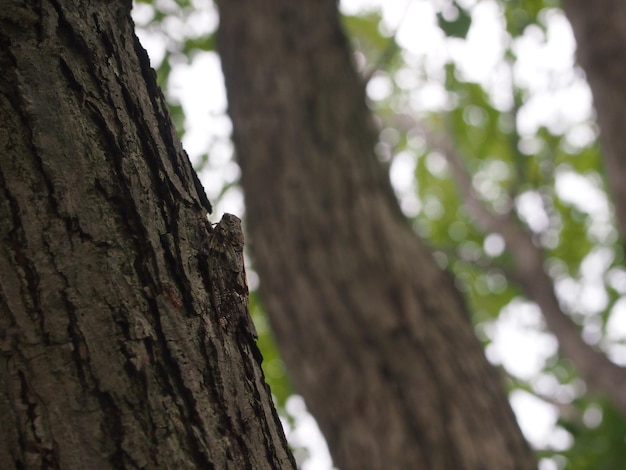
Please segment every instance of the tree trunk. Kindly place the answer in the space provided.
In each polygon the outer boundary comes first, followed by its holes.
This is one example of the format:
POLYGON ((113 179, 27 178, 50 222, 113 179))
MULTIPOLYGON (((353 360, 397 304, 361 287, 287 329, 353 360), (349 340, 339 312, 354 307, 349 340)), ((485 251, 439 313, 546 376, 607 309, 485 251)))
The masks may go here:
POLYGON ((577 58, 585 73, 592 92, 599 126, 601 131, 600 137, 603 148, 609 186, 613 195, 619 231, 622 239, 626 239, 626 155, 626 140, 624 136, 624 127, 626 119, 626 4, 621 0, 605 0, 595 3, 593 8, 586 0, 563 0, 563 8, 572 26, 577 43, 577 58))
POLYGON ((220 252, 210 248, 218 235, 205 221, 210 206, 178 140, 146 54, 135 37, 129 14, 132 2, 84 2, 77 1, 1 2, 0 7, 0 199, 0 417, 0 468, 118 469, 123 468, 295 468, 262 375, 251 335, 239 327, 237 305, 222 300, 236 298, 206 265, 221 266, 220 252))
MULTIPOLYGON (((622 241, 622 248, 626 239, 626 145, 624 130, 626 119, 626 36, 626 4, 621 0, 605 0, 590 7, 590 3, 580 0, 564 0, 563 8, 572 26, 577 43, 577 58, 584 71, 593 96, 600 132, 600 137, 609 188, 613 196, 617 225, 622 241)), ((606 357, 597 352, 586 353, 584 349, 592 349, 582 343, 578 351, 588 357, 581 368, 578 360, 573 361, 592 391, 607 396, 619 411, 626 416, 626 369, 613 363, 606 357), (602 384, 602 391, 593 386, 602 384), (585 373, 586 368, 591 374, 585 373)))
POLYGON ((463 303, 450 276, 437 267, 427 247, 418 239, 399 210, 384 169, 373 152, 377 138, 365 100, 364 87, 353 66, 348 45, 341 30, 334 0, 274 1, 270 6, 261 0, 221 1, 218 42, 227 86, 237 154, 240 162, 253 253, 261 280, 260 289, 281 350, 297 390, 302 393, 326 437, 335 463, 340 469, 422 468, 443 469, 536 469, 535 459, 519 430, 498 377, 485 358, 463 303))

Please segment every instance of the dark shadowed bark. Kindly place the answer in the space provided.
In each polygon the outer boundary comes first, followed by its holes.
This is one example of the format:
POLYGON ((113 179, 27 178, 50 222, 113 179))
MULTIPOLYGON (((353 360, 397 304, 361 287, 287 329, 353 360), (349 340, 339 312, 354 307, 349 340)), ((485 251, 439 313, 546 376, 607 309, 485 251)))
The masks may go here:
POLYGON ((221 308, 219 319, 214 310, 216 291, 222 301, 237 298, 206 269, 217 252, 205 242, 216 234, 205 222, 210 206, 178 140, 146 56, 133 34, 129 2, 8 2, 0 4, 0 373, 0 468, 118 469, 123 468, 294 468, 293 463, 260 370, 252 337, 238 325, 238 312, 221 308))
POLYGON ((377 138, 365 100, 364 87, 352 64, 350 51, 338 21, 335 0, 275 1, 248 0, 236 2, 221 0, 220 5, 221 24, 218 38, 246 201, 248 227, 257 268, 261 279, 261 291, 280 347, 297 390, 302 393, 325 434, 336 465, 342 469, 420 468, 437 469, 535 469, 534 457, 520 433, 498 377, 486 359, 452 279, 435 264, 428 248, 418 239, 399 210, 384 169, 373 152, 377 138))

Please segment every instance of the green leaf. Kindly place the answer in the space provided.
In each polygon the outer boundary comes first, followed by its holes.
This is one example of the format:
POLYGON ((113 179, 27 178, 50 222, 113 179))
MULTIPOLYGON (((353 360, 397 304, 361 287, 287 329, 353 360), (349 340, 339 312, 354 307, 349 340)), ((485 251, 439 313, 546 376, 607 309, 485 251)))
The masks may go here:
POLYGON ((561 420, 559 424, 575 437, 575 445, 560 454, 568 460, 567 469, 576 470, 610 470, 622 468, 626 458, 626 419, 606 400, 579 400, 577 404, 581 411, 582 419, 570 420, 561 420))
POLYGON ((437 15, 438 25, 447 36, 450 37, 465 39, 470 28, 472 19, 470 14, 466 10, 462 8, 456 2, 447 8, 445 13, 438 13, 437 15), (446 19, 446 16, 451 17, 453 19, 446 19))
POLYGON ((210 34, 208 35, 186 39, 183 44, 183 53, 188 56, 198 51, 213 51, 216 49, 215 38, 215 34, 210 34))
POLYGON ((257 330, 258 336, 257 345, 263 357, 262 366, 266 380, 276 401, 277 408, 282 411, 282 415, 288 415, 284 409, 287 398, 294 393, 293 388, 287 374, 286 369, 279 354, 275 341, 269 327, 266 315, 259 300, 257 291, 251 291, 249 298, 249 308, 257 330))

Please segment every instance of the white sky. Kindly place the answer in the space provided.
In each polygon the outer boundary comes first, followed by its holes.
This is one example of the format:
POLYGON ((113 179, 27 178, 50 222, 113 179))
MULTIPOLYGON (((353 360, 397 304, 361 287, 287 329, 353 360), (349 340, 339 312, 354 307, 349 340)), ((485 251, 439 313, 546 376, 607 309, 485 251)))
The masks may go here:
MULTIPOLYGON (((504 32, 499 6, 493 1, 463 0, 460 4, 471 9, 473 21, 466 41, 445 38, 437 25, 433 6, 444 0, 411 0, 388 2, 380 0, 342 0, 340 7, 349 14, 368 7, 381 8, 387 31, 397 31, 396 40, 405 49, 405 62, 417 68, 402 70, 400 78, 412 92, 410 101, 417 110, 440 109, 446 105, 446 94, 442 82, 444 63, 453 58, 465 79, 481 83, 489 91, 495 107, 507 110, 511 105, 511 74, 501 59, 509 39, 504 32), (427 71, 428 79, 418 79, 416 69, 421 66, 427 71)), ((567 141, 575 150, 595 140, 596 130, 586 122, 592 114, 591 96, 585 81, 573 69, 575 44, 568 22, 558 10, 546 12, 544 19, 548 27, 546 36, 537 28, 531 28, 512 45, 517 58, 513 72, 515 82, 529 89, 531 93, 519 116, 518 129, 530 151, 534 149, 533 133, 542 125, 556 132, 568 131, 567 141)), ((226 96, 218 56, 213 53, 198 53, 190 64, 181 63, 173 66, 168 95, 181 103, 186 114, 187 128, 183 144, 193 161, 210 148, 210 167, 200 175, 211 201, 218 195, 210 190, 238 180, 240 169, 231 161, 230 122, 226 115, 226 96)), ((540 372, 546 360, 555 353, 556 343, 551 334, 543 333, 543 322, 537 307, 525 301, 516 301, 504 309, 496 322, 481 327, 492 341, 486 352, 489 359, 521 379, 542 382, 540 372)), ((599 249, 590 254, 584 265, 584 275, 581 280, 561 279, 556 286, 562 298, 575 299, 569 306, 589 315, 606 306, 607 298, 603 279, 606 275, 613 287, 626 295, 626 270, 606 271, 612 255, 599 249)), ((609 205, 597 181, 562 168, 556 175, 556 190, 560 197, 593 217, 592 236, 599 242, 615 237, 609 205)), ((526 438, 537 447, 565 448, 570 442, 568 434, 556 426, 556 408, 527 392, 512 393, 511 402, 526 438)), ((331 469, 331 462, 322 437, 300 398, 293 397, 287 407, 295 419, 295 428, 285 427, 291 442, 308 448, 310 456, 302 466, 303 470, 331 469)), ((415 159, 408 151, 394 157, 390 174, 404 210, 411 216, 422 210, 436 211, 438 201, 417 201, 413 178, 415 159)), ((183 20, 174 18, 168 27, 210 33, 217 23, 217 16, 209 1, 195 0, 200 12, 183 20)), ((549 222, 539 195, 529 192, 517 199, 516 205, 522 216, 538 232, 549 222)), ((626 301, 620 301, 614 308, 610 323, 609 339, 615 341, 626 337, 626 301)), ((215 209, 216 218, 225 211, 241 215, 245 212, 240 189, 232 188, 215 209)), ((140 38, 155 64, 162 59, 165 45, 160 34, 142 33, 140 38)), ((371 99, 384 98, 390 91, 389 80, 384 77, 369 84, 368 93, 371 99)), ((626 347, 611 346, 609 355, 618 363, 626 365, 626 347)), ((432 154, 427 163, 436 172, 446 172, 446 162, 432 154)), ((138 4, 134 13, 138 25, 150 14, 145 5, 138 4)), ((494 235, 486 245, 496 252, 503 250, 502 239, 494 235)), ((543 470, 556 469, 553 462, 543 461, 539 467, 543 470)), ((592 342, 594 337, 593 328, 584 327, 592 342)), ((170 0, 158 0, 165 5, 170 0)))

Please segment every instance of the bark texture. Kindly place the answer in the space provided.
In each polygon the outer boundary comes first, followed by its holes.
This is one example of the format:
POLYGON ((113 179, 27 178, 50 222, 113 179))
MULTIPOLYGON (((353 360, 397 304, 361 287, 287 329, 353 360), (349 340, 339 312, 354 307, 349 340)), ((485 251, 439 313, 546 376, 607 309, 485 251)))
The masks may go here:
POLYGON ((218 40, 229 98, 229 106, 246 199, 248 227, 264 300, 280 347, 297 390, 303 394, 328 441, 334 462, 341 469, 421 468, 444 469, 536 469, 534 457, 520 433, 497 375, 488 363, 451 277, 438 268, 399 210, 385 171, 373 152, 377 138, 365 100, 364 87, 353 66, 349 47, 341 30, 334 0, 275 1, 245 0, 237 2, 223 0, 219 2, 221 21, 218 40))
POLYGON ((210 205, 178 140, 145 53, 134 36, 129 2, 78 1, 0 2, 0 298, 0 468, 118 469, 123 468, 290 468, 294 466, 262 375, 251 336, 241 329, 226 329, 211 307, 211 277, 206 268, 210 251, 202 249, 212 229, 205 222, 210 205))

